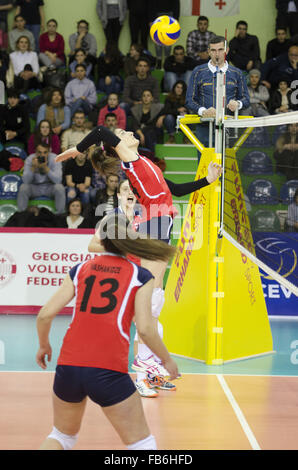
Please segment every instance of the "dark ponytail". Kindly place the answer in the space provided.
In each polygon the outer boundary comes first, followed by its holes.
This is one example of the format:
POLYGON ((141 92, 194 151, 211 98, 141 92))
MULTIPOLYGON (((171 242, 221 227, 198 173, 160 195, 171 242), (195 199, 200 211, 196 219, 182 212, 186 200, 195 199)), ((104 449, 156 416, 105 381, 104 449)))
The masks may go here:
POLYGON ((154 261, 167 261, 175 255, 176 248, 162 241, 154 239, 151 239, 147 236, 134 231, 127 223, 126 215, 122 214, 118 214, 113 212, 105 217, 100 224, 100 239, 106 251, 122 256, 125 256, 131 254, 144 259, 154 261))
POLYGON ((91 158, 91 162, 93 167, 97 171, 103 176, 107 176, 110 174, 118 174, 120 170, 120 161, 118 156, 115 150, 111 147, 105 145, 105 148, 97 147, 93 150, 91 158))

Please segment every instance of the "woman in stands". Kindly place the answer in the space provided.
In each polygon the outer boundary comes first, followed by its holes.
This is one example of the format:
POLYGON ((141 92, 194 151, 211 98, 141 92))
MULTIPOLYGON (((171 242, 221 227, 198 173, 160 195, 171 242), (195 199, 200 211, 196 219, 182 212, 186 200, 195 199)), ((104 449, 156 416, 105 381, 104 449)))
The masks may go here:
MULTIPOLYGON (((185 105, 186 99, 186 91, 187 87, 185 82, 182 80, 178 80, 174 85, 171 90, 166 97, 164 107, 162 111, 162 117, 161 115, 162 122, 165 127, 169 137, 167 144, 175 144, 176 123, 178 114, 179 116, 187 114, 187 109, 185 105)), ((189 143, 189 141, 184 134, 183 143, 189 143)))
POLYGON ((34 132, 30 137, 28 141, 27 149, 28 151, 28 155, 35 153, 37 146, 41 143, 47 143, 50 148, 50 152, 57 154, 59 154, 61 150, 59 136, 53 133, 51 123, 47 120, 41 120, 36 128, 34 132))
POLYGON ((10 54, 10 67, 9 74, 14 76, 14 81, 13 79, 14 87, 21 93, 26 93, 30 89, 38 89, 40 86, 38 79, 39 70, 39 66, 37 53, 31 50, 30 43, 29 39, 25 36, 20 36, 16 42, 16 50, 10 54))
POLYGON ((65 56, 64 51, 65 45, 63 36, 57 32, 58 23, 55 19, 51 19, 47 21, 47 32, 42 33, 39 38, 39 51, 40 49, 39 57, 40 63, 44 66, 48 68, 53 69, 63 66, 65 63, 65 56))
POLYGON ((153 276, 149 271, 129 261, 125 256, 130 253, 152 262, 158 260, 166 262, 173 256, 175 250, 159 241, 140 238, 135 239, 135 233, 125 226, 127 222, 114 214, 103 219, 100 226, 100 242, 103 252, 95 258, 79 264, 72 268, 59 289, 40 311, 37 318, 37 326, 39 341, 39 348, 36 359, 41 368, 46 369, 46 359, 51 360, 52 350, 49 341, 49 336, 52 319, 75 297, 75 308, 72 322, 66 333, 58 360, 53 389, 54 427, 41 446, 40 450, 54 450, 71 449, 75 445, 85 409, 87 397, 100 405, 105 415, 129 450, 156 449, 156 442, 149 429, 144 414, 140 397, 128 373, 129 337, 131 322, 134 315, 139 336, 161 359, 173 379, 178 376, 178 369, 156 331, 151 317, 151 301, 153 285, 153 276))
POLYGON ((41 120, 47 119, 51 124, 54 134, 60 135, 63 131, 70 128, 71 124, 71 115, 70 108, 67 106, 65 104, 63 92, 60 88, 52 88, 47 98, 46 103, 42 104, 38 110, 37 117, 37 124, 39 124, 41 120))

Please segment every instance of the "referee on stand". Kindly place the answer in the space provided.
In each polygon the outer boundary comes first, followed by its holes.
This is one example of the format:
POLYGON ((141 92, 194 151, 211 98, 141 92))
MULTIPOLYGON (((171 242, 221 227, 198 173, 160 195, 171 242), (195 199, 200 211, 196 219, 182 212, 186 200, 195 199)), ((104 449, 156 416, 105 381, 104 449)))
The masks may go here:
MULTIPOLYGON (((244 110, 250 106, 249 94, 245 77, 241 70, 229 64, 225 59, 227 52, 225 48, 225 38, 221 36, 215 36, 209 42, 208 50, 210 58, 209 62, 205 64, 197 66, 192 73, 187 90, 186 99, 186 105, 190 112, 197 114, 204 118, 215 118, 216 114, 216 91, 217 73, 226 73, 226 114, 232 114, 238 109, 241 114, 246 114, 244 110)), ((204 146, 209 147, 209 127, 207 122, 197 125, 196 136, 204 146)), ((198 150, 198 162, 199 164, 201 154, 198 150)))

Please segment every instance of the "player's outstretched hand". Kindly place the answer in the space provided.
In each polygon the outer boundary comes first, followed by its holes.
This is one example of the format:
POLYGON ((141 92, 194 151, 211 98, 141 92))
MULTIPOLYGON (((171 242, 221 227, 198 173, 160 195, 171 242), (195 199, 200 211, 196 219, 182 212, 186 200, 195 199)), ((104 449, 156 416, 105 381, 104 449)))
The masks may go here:
POLYGON ((55 161, 58 162, 64 161, 69 159, 71 158, 75 158, 80 152, 75 148, 77 147, 73 147, 69 149, 68 149, 55 157, 55 161))
POLYGON ((222 166, 214 162, 211 162, 208 167, 208 174, 206 178, 209 183, 212 183, 217 180, 217 179, 222 173, 222 166))

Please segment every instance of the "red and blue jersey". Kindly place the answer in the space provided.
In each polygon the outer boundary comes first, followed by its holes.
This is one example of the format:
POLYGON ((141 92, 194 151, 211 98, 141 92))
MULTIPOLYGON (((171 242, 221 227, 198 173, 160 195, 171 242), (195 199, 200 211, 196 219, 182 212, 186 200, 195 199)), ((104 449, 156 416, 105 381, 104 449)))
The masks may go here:
POLYGON ((77 265, 70 270, 69 274, 75 286, 75 303, 72 321, 64 338, 57 365, 68 365, 86 367, 96 367, 109 369, 125 373, 128 373, 128 360, 131 322, 134 315, 134 303, 137 290, 149 281, 153 276, 148 270, 135 264, 123 257, 108 253, 103 253, 90 260, 77 265))
POLYGON ((173 205, 172 195, 164 178, 161 170, 151 161, 147 158, 140 155, 137 161, 123 162, 121 165, 129 181, 132 190, 138 201, 142 206, 142 214, 140 223, 149 220, 153 217, 157 217, 169 215, 173 218, 177 214, 177 210, 173 205))

